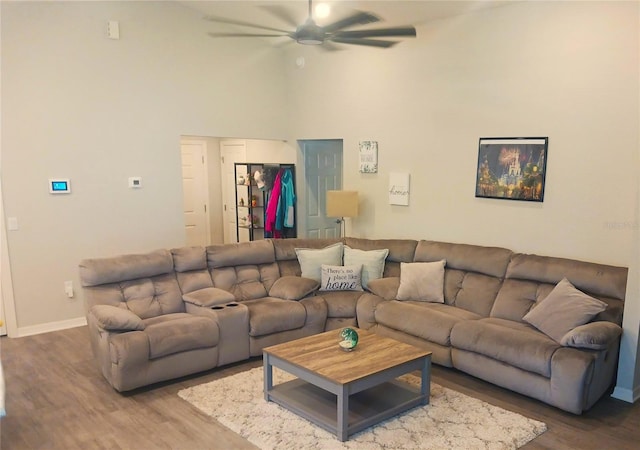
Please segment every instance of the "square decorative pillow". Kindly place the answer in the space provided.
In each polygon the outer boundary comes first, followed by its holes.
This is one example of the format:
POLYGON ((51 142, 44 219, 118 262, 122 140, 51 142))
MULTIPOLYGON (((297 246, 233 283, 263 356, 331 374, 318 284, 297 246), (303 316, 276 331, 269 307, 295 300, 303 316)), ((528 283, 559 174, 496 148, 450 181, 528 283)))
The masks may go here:
POLYGON ((429 262, 401 263, 400 285, 398 289, 397 300, 410 300, 440 303, 444 303, 444 277, 446 261, 429 262))
POLYGON ((296 248, 295 250, 301 269, 301 276, 315 280, 320 283, 321 281, 321 268, 322 264, 339 266, 342 265, 343 243, 337 243, 321 249, 310 249, 296 248))
POLYGON ((380 278, 382 277, 384 270, 386 257, 388 256, 389 250, 385 249, 365 251, 344 246, 344 265, 362 265, 362 288, 368 288, 369 281, 380 278))
POLYGON ((568 279, 563 278, 545 298, 534 306, 522 319, 529 323, 559 343, 567 333, 577 327, 585 324, 592 320, 595 316, 606 309, 607 304, 584 293, 573 286, 568 279))
POLYGON ((322 291, 342 291, 346 290, 357 291, 362 291, 361 278, 362 265, 340 266, 322 264, 321 268, 322 278, 320 289, 322 291))

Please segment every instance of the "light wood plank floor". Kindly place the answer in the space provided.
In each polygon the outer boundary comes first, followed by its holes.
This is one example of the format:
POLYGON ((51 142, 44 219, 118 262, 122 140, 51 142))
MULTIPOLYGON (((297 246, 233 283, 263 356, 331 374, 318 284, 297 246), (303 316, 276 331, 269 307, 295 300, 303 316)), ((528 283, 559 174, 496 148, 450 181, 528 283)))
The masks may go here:
MULTIPOLYGON (((190 450, 227 449, 254 449, 251 444, 200 412, 177 396, 177 390, 220 378, 261 365, 260 358, 171 382, 164 383, 123 395, 116 392, 105 382, 93 362, 86 326, 62 331, 21 338, 0 338, 0 347, 7 389, 6 407, 8 416, 0 421, 0 449, 5 450, 57 449, 71 450, 114 449, 150 450, 161 449, 190 450)), ((575 416, 452 370, 434 366, 432 376, 434 382, 547 423, 549 430, 524 448, 531 449, 637 449, 640 438, 640 404, 630 405, 607 396, 583 416, 575 416)))

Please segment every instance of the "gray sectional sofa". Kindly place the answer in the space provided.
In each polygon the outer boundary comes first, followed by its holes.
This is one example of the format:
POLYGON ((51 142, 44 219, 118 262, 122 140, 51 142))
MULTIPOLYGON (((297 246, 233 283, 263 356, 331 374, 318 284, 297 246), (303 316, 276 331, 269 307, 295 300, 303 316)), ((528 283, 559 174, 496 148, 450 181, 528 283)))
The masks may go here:
MULTIPOLYGON (((206 370, 259 355, 267 346, 346 326, 356 326, 431 350, 433 363, 449 366, 578 415, 589 408, 613 385, 617 364, 627 269, 573 260, 514 253, 508 249, 422 240, 345 238, 264 240, 246 243, 160 250, 146 254, 82 260, 80 266, 91 344, 103 376, 118 392, 206 370), (304 277, 296 249, 323 249, 337 242, 361 251, 388 250, 380 278, 369 279, 365 290, 319 291, 320 281, 304 277), (556 317, 544 309, 568 279, 574 287, 594 298, 588 317, 554 338, 544 322, 556 317), (404 297, 408 268, 441 261, 444 265, 441 300, 436 302, 404 297)), ((566 314, 579 316, 583 311, 570 309, 566 314)))

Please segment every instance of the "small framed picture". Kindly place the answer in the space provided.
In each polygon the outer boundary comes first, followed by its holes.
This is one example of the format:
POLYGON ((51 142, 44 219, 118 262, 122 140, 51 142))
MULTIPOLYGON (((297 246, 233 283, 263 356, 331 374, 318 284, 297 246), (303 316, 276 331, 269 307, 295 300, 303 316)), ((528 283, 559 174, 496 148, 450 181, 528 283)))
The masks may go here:
POLYGON ((389 204, 394 205, 407 206, 409 205, 410 187, 410 173, 389 173, 389 204))
POLYGON ((378 173, 378 145, 377 141, 359 141, 359 164, 361 173, 378 173))
POLYGON ((522 138, 480 138, 479 145, 475 197, 541 202, 544 198, 548 137, 524 137, 522 138))

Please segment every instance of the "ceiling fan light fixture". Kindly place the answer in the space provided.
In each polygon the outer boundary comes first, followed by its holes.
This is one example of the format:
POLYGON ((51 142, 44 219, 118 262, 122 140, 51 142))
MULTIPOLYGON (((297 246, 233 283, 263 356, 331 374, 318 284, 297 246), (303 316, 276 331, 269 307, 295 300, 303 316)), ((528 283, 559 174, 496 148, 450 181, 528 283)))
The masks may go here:
POLYGON ((320 45, 324 43, 325 39, 325 34, 323 29, 313 22, 313 20, 308 20, 305 24, 299 27, 298 28, 295 33, 295 39, 298 43, 306 45, 320 45))
POLYGON ((318 3, 315 7, 315 12, 314 17, 320 19, 328 18, 331 12, 331 8, 329 4, 327 3, 318 3))

